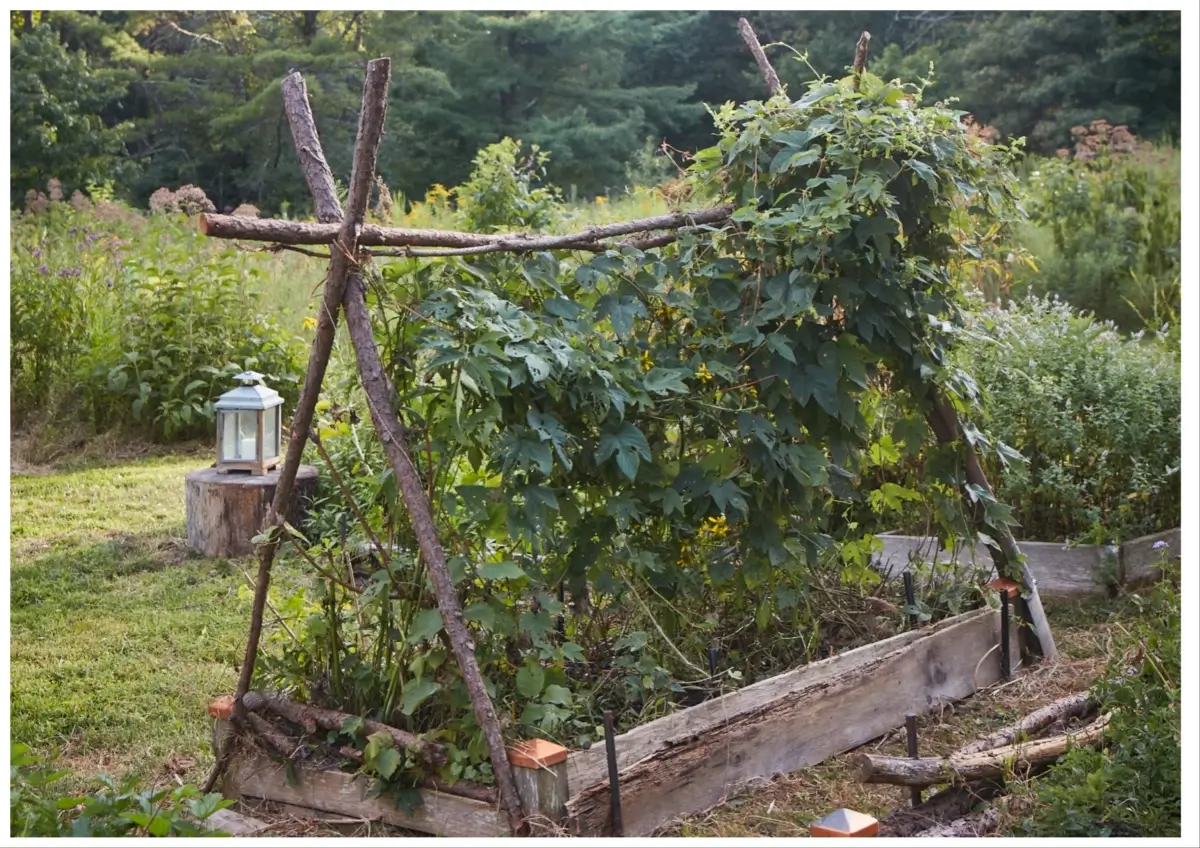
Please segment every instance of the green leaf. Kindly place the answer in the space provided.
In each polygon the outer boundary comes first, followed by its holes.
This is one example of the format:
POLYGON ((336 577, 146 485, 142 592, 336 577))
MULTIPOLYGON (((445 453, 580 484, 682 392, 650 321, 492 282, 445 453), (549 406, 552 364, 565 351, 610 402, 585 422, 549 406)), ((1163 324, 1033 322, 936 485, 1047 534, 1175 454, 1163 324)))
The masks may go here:
MULTIPOLYGON (((422 703, 437 692, 442 687, 436 681, 429 679, 425 679, 417 681, 410 681, 405 684, 399 706, 402 713, 407 716, 411 716, 422 703)), ((383 775, 387 777, 391 775, 383 775)))
POLYGON ((644 386, 647 391, 663 395, 673 392, 686 395, 690 390, 684 381, 690 374, 686 369, 673 369, 654 367, 644 376, 644 386))
POLYGON ((638 428, 631 423, 626 422, 615 432, 602 433, 595 457, 598 464, 615 455, 617 464, 622 474, 630 480, 634 480, 641 460, 651 461, 652 455, 650 447, 645 437, 638 428))
POLYGON ((571 706, 572 700, 570 690, 565 687, 555 684, 546 687, 542 697, 544 702, 561 706, 567 707, 571 706))
POLYGON ((537 698, 542 692, 545 682, 545 671, 534 659, 529 658, 516 675, 516 687, 519 694, 526 698, 537 698))
POLYGON ((518 626, 520 630, 527 632, 532 636, 535 642, 543 642, 553 629, 550 614, 543 609, 536 612, 528 611, 522 613, 519 618, 518 626))
POLYGON ((797 362, 791 343, 785 334, 778 332, 774 332, 767 336, 766 340, 769 348, 784 359, 793 364, 797 362))
POLYGON ((472 621, 480 623, 485 630, 494 630, 496 621, 495 612, 488 603, 481 601, 470 605, 464 611, 464 620, 469 622, 472 621))
POLYGON ((636 317, 645 315, 645 309, 641 301, 631 296, 620 296, 609 294, 600 298, 596 304, 596 313, 599 318, 608 317, 617 336, 622 339, 627 338, 631 335, 634 321, 636 317))
POLYGON ((344 720, 340 728, 339 732, 350 737, 355 737, 363 728, 363 718, 356 716, 350 716, 344 720))
POLYGON ((564 642, 561 647, 562 652, 564 657, 576 662, 585 662, 586 658, 583 652, 582 647, 575 643, 571 642, 564 642))
POLYGON ((439 609, 425 609, 418 613, 414 618, 407 637, 408 644, 416 645, 425 640, 431 641, 443 629, 443 620, 439 609))
POLYGON ((506 560, 497 562, 485 562, 476 569, 480 577, 487 580, 512 580, 529 576, 514 562, 506 560))
POLYGON ((381 751, 368 763, 364 763, 386 780, 391 778, 402 763, 402 755, 395 748, 388 748, 381 751))

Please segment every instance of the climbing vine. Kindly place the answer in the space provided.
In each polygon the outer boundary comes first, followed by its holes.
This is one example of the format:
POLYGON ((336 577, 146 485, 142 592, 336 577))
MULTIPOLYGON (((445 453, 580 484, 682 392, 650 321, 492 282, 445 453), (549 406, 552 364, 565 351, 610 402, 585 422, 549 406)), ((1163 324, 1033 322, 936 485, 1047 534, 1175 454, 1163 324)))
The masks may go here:
MULTIPOLYGON (((794 103, 784 96, 713 111, 720 142, 696 154, 687 178, 693 197, 735 205, 727 223, 690 229, 664 247, 395 261, 382 267, 371 284, 377 331, 392 374, 484 673, 513 726, 573 742, 591 738, 600 702, 645 705, 662 692, 714 677, 699 647, 710 637, 728 654, 747 653, 738 675, 769 670, 749 637, 780 625, 802 635, 821 599, 814 575, 834 561, 844 582, 871 583, 869 534, 845 518, 847 504, 860 502, 879 515, 928 498, 946 535, 970 535, 958 493, 963 483, 959 450, 927 447, 928 393, 936 384, 967 414, 979 399, 975 383, 946 357, 965 330, 959 268, 997 255, 1006 224, 1020 215, 1010 167, 1016 150, 979 139, 961 113, 921 102, 921 89, 867 76, 858 91, 847 81, 818 80, 794 103), (921 492, 895 481, 861 492, 863 474, 920 454, 926 468, 921 492)), ((423 592, 420 563, 397 552, 352 600, 329 581, 322 604, 361 629, 364 607, 379 633, 370 645, 320 629, 328 653, 304 652, 310 689, 314 656, 340 679, 375 680, 358 706, 455 744, 450 776, 486 777, 477 766, 485 755, 461 685, 439 642, 441 617, 423 592)), ((488 184, 525 196, 537 190, 527 180, 474 180, 473 206, 498 228, 503 204, 523 215, 528 203, 491 204, 488 184)), ((1011 521, 1007 509, 982 490, 972 490, 993 527, 1011 521)), ((974 427, 966 415, 963 433, 978 451, 1012 452, 974 427)), ((373 494, 380 505, 396 499, 385 472, 373 494)), ((522 159, 510 143, 490 169, 522 159)), ((350 425, 326 418, 326 435, 346 434, 350 425)))

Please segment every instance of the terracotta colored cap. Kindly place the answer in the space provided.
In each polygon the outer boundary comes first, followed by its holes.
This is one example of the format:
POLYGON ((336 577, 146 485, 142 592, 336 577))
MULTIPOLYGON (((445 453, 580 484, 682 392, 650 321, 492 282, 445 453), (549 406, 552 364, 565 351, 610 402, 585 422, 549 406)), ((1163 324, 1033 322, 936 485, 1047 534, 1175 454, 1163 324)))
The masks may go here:
POLYGON ((508 753, 509 762, 516 767, 533 768, 548 767, 562 762, 567 759, 568 751, 565 747, 544 739, 532 739, 523 741, 509 748, 508 753))
POLYGON ((226 694, 219 697, 210 703, 208 707, 208 712, 210 716, 228 721, 232 714, 235 702, 234 696, 230 694, 226 694))
POLYGON ((879 822, 871 816, 845 808, 841 808, 830 813, 810 826, 810 837, 871 837, 877 835, 879 828, 879 822))
POLYGON ((1021 585, 1010 579, 1001 577, 993 580, 986 584, 987 588, 997 591, 1006 590, 1010 599, 1017 597, 1021 594, 1021 585))

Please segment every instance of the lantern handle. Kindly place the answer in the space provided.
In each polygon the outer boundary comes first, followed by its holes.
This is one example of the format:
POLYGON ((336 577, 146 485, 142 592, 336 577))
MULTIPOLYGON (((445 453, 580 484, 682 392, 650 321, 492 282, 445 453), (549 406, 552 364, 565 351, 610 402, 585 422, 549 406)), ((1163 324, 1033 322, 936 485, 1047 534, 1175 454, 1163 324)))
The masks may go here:
POLYGON ((239 374, 235 375, 234 379, 242 382, 248 385, 257 382, 264 380, 264 375, 254 371, 246 371, 239 374))

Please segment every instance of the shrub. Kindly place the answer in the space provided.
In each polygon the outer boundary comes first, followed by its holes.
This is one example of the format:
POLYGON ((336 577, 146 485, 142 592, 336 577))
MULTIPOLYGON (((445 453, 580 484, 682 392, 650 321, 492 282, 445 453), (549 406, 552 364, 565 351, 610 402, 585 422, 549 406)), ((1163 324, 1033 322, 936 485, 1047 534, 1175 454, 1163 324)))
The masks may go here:
MULTIPOLYGON (((34 756, 25 744, 17 744, 12 747, 10 758, 10 836, 18 838, 39 837, 72 837, 197 836, 207 832, 197 824, 235 803, 217 793, 203 794, 194 786, 186 785, 170 789, 138 790, 133 782, 119 785, 107 776, 96 777, 96 790, 85 794, 59 794, 54 785, 68 776, 67 772, 54 769, 34 756)), ((209 835, 223 835, 209 830, 209 835)))
POLYGON ((1057 301, 1030 297, 1007 308, 987 307, 974 319, 975 333, 958 353, 959 361, 975 376, 988 399, 990 435, 1017 449, 1026 460, 994 465, 992 473, 998 481, 998 498, 1014 508, 1024 539, 1067 539, 1097 543, 1120 541, 1180 523, 1180 361, 1176 352, 1156 338, 1126 335, 1057 301))
POLYGON ((1096 697, 1113 714, 1106 732, 1107 749, 1077 748, 1071 751, 1035 784, 1036 806, 1018 827, 1024 835, 1046 837, 1179 837, 1181 832, 1181 740, 1180 736, 1181 612, 1177 565, 1168 567, 1169 577, 1144 596, 1132 598, 1138 610, 1135 626, 1128 630, 1118 622, 1119 646, 1126 652, 1093 687, 1096 697), (1141 663, 1136 676, 1125 676, 1131 654, 1141 663))
POLYGON ((1050 238, 1031 233, 1030 242, 1048 241, 1037 248, 1039 270, 1032 275, 1018 276, 1018 287, 1037 294, 1056 293, 1078 308, 1091 311, 1101 320, 1112 320, 1125 330, 1158 329, 1177 314, 1179 303, 1181 213, 1179 152, 1140 143, 1123 127, 1110 127, 1103 121, 1075 129, 1076 151, 1059 150, 1059 158, 1038 161, 1027 182, 1031 198, 1029 209, 1032 221, 1050 238))
POLYGON ((123 424, 168 441, 204 433, 213 417, 211 401, 231 385, 229 377, 246 367, 261 371, 286 398, 294 401, 299 380, 299 342, 284 333, 259 305, 260 274, 233 247, 205 241, 187 219, 177 214, 159 214, 145 218, 113 203, 90 204, 81 197, 70 203, 52 198, 36 198, 31 210, 13 219, 11 393, 16 424, 35 411, 84 416, 101 429, 123 424))

